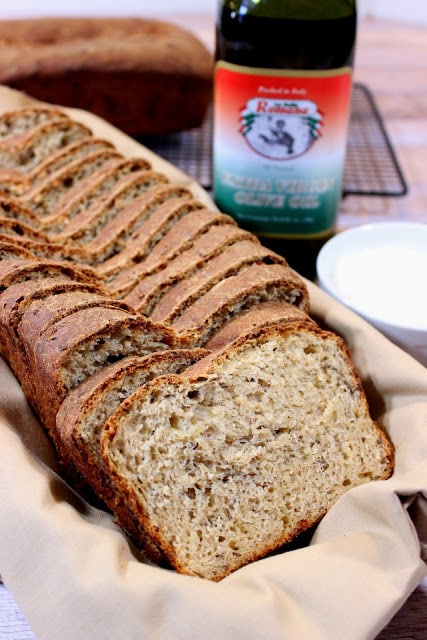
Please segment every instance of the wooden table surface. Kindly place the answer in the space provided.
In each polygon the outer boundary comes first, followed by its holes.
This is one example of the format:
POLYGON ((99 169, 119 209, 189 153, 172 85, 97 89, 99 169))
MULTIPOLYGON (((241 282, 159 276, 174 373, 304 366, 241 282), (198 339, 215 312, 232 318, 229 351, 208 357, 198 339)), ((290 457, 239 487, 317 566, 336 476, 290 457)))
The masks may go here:
MULTIPOLYGON (((411 220, 427 223, 427 27, 371 20, 364 20, 359 23, 355 73, 355 80, 366 84, 372 91, 408 185, 408 193, 401 197, 372 197, 348 196, 342 203, 338 224, 342 228, 369 221, 396 220, 411 220)), ((378 635, 377 640, 427 640, 427 581, 426 577, 385 629, 378 635)), ((34 637, 9 593, 4 586, 0 584, 0 638, 15 640, 33 640, 34 637)), ((192 30, 212 49, 214 38, 213 18, 202 16, 182 16, 171 16, 172 20, 192 30)))

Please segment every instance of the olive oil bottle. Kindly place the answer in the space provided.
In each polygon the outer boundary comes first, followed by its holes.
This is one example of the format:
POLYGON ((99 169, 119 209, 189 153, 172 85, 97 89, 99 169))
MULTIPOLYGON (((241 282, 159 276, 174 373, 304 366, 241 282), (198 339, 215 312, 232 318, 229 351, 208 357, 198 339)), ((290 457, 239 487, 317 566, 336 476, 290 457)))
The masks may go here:
POLYGON ((217 206, 234 217, 239 224, 260 236, 263 243, 285 256, 292 267, 311 279, 315 274, 315 260, 320 247, 334 231, 341 194, 351 99, 352 71, 356 33, 356 0, 221 0, 218 5, 214 97, 213 163, 213 190, 217 206))

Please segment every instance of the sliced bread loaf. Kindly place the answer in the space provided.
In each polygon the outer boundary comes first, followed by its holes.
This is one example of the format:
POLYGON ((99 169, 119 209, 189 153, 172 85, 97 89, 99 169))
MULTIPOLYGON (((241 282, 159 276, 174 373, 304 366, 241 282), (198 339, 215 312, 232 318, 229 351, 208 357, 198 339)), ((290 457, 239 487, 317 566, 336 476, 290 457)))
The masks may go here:
POLYGON ((343 341, 337 336, 304 323, 287 323, 264 327, 216 354, 206 357, 179 375, 163 376, 148 383, 123 402, 106 424, 101 441, 103 458, 126 501, 139 517, 141 524, 179 572, 218 581, 236 569, 276 549, 319 521, 346 491, 365 482, 387 478, 393 469, 393 449, 386 435, 371 419, 361 385, 343 341))

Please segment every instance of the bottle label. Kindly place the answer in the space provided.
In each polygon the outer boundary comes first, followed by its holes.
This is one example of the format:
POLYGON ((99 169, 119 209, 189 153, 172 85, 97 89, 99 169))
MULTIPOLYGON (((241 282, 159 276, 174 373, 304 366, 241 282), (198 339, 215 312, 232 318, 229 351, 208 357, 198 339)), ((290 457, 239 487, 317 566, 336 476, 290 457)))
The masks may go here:
POLYGON ((251 68, 220 61, 216 64, 215 81, 213 154, 213 183, 216 203, 224 211, 234 216, 241 225, 260 235, 280 237, 313 237, 326 235, 333 229, 341 196, 352 83, 350 67, 319 71, 287 71, 251 68))

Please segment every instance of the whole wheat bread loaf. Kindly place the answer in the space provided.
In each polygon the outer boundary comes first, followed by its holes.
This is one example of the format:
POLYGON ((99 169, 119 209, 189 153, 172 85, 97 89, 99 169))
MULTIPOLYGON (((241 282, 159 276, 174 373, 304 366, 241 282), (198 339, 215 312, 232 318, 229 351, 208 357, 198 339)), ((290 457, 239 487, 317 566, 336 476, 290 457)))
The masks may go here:
POLYGON ((344 343, 338 336, 320 329, 311 318, 306 284, 281 257, 264 248, 252 234, 239 228, 232 218, 194 199, 192 191, 155 172, 145 157, 126 157, 57 110, 45 111, 41 108, 0 117, 0 180, 9 193, 0 197, 0 354, 8 360, 28 399, 57 448, 63 471, 78 491, 83 477, 105 501, 132 541, 158 563, 169 563, 180 572, 215 580, 280 546, 317 522, 345 491, 368 480, 387 478, 393 470, 393 450, 388 438, 370 418, 366 398, 344 343))

